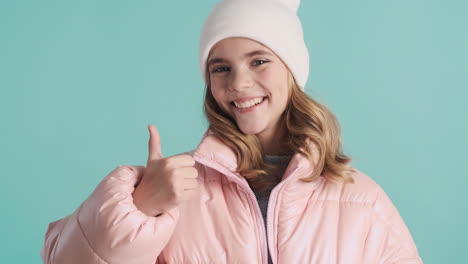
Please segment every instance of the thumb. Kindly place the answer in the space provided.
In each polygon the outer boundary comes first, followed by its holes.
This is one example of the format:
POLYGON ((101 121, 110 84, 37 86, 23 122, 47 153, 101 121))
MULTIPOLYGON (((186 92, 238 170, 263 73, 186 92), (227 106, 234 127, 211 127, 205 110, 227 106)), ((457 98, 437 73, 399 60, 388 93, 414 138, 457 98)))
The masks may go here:
POLYGON ((149 125, 148 128, 150 135, 148 144, 149 146, 149 152, 147 164, 148 165, 150 161, 155 160, 161 159, 163 158, 161 150, 160 136, 159 133, 154 125, 149 125))

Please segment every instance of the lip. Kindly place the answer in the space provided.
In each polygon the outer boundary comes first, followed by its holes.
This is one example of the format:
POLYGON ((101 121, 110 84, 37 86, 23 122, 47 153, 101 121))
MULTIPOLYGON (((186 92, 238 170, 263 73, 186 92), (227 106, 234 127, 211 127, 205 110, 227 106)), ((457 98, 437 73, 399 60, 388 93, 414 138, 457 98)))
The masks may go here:
POLYGON ((260 97, 267 97, 264 95, 258 95, 260 96, 255 96, 243 97, 232 100, 231 103, 236 102, 240 103, 254 99, 260 97))
MULTIPOLYGON (((254 111, 265 104, 268 99, 268 97, 266 96, 261 96, 264 97, 263 101, 260 103, 252 106, 248 108, 240 109, 235 106, 233 102, 232 105, 232 106, 235 112, 241 113, 245 113, 249 112, 254 111)), ((260 96, 255 96, 257 97, 251 97, 248 100, 259 97, 260 96)))

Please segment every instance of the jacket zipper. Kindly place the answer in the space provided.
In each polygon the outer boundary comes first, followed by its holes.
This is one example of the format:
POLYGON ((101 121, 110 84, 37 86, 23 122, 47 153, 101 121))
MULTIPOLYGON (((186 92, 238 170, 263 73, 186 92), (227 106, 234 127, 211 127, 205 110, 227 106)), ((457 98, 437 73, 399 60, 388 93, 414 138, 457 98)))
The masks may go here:
POLYGON ((267 220, 268 238, 266 233, 265 226, 261 211, 254 193, 248 184, 245 178, 240 179, 235 175, 235 180, 237 181, 249 192, 251 205, 253 204, 256 214, 257 225, 260 224, 261 236, 259 239, 261 242, 263 250, 262 251, 262 257, 264 261, 263 263, 268 264, 268 250, 271 249, 270 253, 273 263, 276 263, 276 255, 272 252, 275 247, 273 239, 274 236, 272 232, 277 230, 273 230, 273 226, 274 210, 269 209, 275 207, 278 190, 288 181, 296 170, 297 166, 289 175, 286 180, 282 181, 272 189, 270 196, 269 201, 267 208, 267 220), (267 246, 267 240, 271 243, 267 246))
MULTIPOLYGON (((278 191, 275 191, 285 184, 287 180, 291 178, 291 177, 298 167, 294 168, 285 181, 281 181, 278 185, 273 188, 269 198, 269 202, 267 208, 267 227, 269 231, 268 238, 266 236, 265 224, 262 215, 261 211, 254 193, 248 184, 247 180, 241 176, 234 173, 220 166, 222 168, 214 168, 207 163, 204 157, 196 155, 194 157, 196 161, 207 166, 217 170, 219 172, 230 176, 238 185, 243 187, 249 194, 250 202, 250 206, 253 206, 255 209, 255 219, 257 224, 257 228, 263 233, 258 238, 261 242, 263 263, 268 264, 268 251, 270 247, 270 249, 274 249, 273 240, 273 235, 272 231, 277 231, 273 229, 273 223, 274 211, 270 211, 270 207, 274 208, 276 201, 278 191), (270 244, 268 249, 267 245, 267 238, 270 244)), ((276 254, 272 254, 274 250, 270 250, 271 255, 273 263, 276 263, 276 254)))
POLYGON ((198 154, 194 153, 194 157, 196 161, 204 165, 214 169, 223 174, 229 177, 240 186, 249 193, 249 198, 250 200, 249 205, 255 207, 255 218, 258 230, 260 230, 262 234, 259 235, 258 239, 261 243, 262 263, 268 264, 267 248, 265 236, 266 236, 265 226, 258 203, 256 200, 255 195, 249 186, 247 180, 241 176, 237 176, 236 174, 229 170, 221 166, 210 166, 210 163, 205 157, 197 155, 198 154))
MULTIPOLYGON (((277 258, 275 248, 276 250, 276 245, 274 240, 274 236, 276 232, 274 228, 273 222, 274 218, 274 209, 276 205, 277 201, 278 194, 283 185, 290 179, 291 179, 294 173, 297 169, 299 167, 295 167, 290 173, 288 177, 283 181, 282 181, 273 188, 270 194, 269 202, 267 208, 267 225, 268 237, 266 238, 268 241, 268 245, 270 252, 271 257, 273 264, 277 263, 277 258)), ((268 258, 267 261, 268 263, 268 258)))
POLYGON ((266 237, 265 223, 264 223, 261 211, 257 201, 254 193, 248 185, 245 189, 247 189, 250 195, 250 205, 254 207, 254 209, 255 207, 257 227, 259 224, 259 230, 261 230, 261 234, 259 238, 261 242, 262 246, 262 255, 263 263, 268 264, 268 251, 266 237))

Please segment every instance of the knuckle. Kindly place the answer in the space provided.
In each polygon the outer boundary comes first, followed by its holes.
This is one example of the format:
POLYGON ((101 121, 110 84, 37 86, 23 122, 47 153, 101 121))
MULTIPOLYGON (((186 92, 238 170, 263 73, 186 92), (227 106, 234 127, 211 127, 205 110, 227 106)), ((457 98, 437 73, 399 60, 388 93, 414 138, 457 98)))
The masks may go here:
POLYGON ((173 169, 172 168, 170 173, 171 181, 174 182, 172 183, 176 185, 178 183, 178 179, 180 172, 179 174, 179 170, 173 169))
POLYGON ((190 155, 186 154, 182 155, 182 157, 188 162, 194 164, 195 162, 194 158, 190 155))
POLYGON ((174 197, 174 203, 179 203, 181 200, 182 199, 181 194, 180 192, 175 192, 174 197))
POLYGON ((175 190, 171 190, 169 194, 169 199, 171 202, 175 202, 177 199, 177 192, 175 190))
POLYGON ((189 159, 192 166, 194 166, 196 163, 195 159, 191 156, 189 156, 189 159))
POLYGON ((169 181, 167 185, 168 186, 168 190, 167 191, 169 194, 169 196, 174 196, 174 195, 176 191, 176 187, 173 181, 169 181))
POLYGON ((172 168, 174 165, 174 159, 172 158, 169 158, 165 159, 165 167, 168 168, 172 168))
POLYGON ((173 159, 166 161, 166 170, 173 172, 177 170, 178 167, 177 162, 178 164, 177 160, 173 159))
POLYGON ((161 168, 166 169, 168 168, 168 159, 163 159, 156 161, 160 164, 161 168))

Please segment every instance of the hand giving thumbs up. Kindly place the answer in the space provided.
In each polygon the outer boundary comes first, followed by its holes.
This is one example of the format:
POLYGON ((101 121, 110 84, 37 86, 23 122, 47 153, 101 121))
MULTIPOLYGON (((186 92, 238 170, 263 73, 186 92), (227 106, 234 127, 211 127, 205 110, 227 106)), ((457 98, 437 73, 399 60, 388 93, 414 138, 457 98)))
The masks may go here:
POLYGON ((155 126, 149 125, 148 127, 150 135, 149 142, 149 154, 145 171, 142 179, 136 188, 133 194, 134 203, 138 209, 150 216, 156 216, 165 212, 177 206, 182 202, 191 199, 194 195, 198 186, 197 178, 198 174, 195 166, 195 160, 189 155, 181 154, 163 158, 161 150, 160 136, 155 126))

